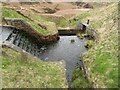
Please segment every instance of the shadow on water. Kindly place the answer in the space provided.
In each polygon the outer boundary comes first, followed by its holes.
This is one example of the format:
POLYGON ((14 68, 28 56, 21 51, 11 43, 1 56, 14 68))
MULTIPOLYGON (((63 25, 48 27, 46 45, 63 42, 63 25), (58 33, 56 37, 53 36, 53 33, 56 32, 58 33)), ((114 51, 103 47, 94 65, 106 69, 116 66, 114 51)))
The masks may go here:
POLYGON ((82 65, 82 62, 80 60, 80 55, 86 51, 86 48, 84 46, 84 41, 85 43, 86 39, 80 39, 76 36, 60 36, 60 40, 56 43, 51 44, 47 45, 42 45, 42 44, 37 42, 35 38, 31 36, 26 32, 14 29, 13 31, 12 29, 12 34, 10 29, 10 31, 8 30, 9 28, 8 29, 4 28, 3 27, 3 32, 2 34, 6 40, 21 48, 30 53, 33 55, 38 57, 44 61, 57 61, 64 60, 66 63, 66 76, 67 74, 66 78, 68 82, 69 88, 71 84, 71 77, 73 76, 71 76, 74 69, 77 68, 78 65, 82 65), (6 37, 4 36, 5 34, 6 36, 6 37), (7 36, 7 40, 6 38, 7 36))

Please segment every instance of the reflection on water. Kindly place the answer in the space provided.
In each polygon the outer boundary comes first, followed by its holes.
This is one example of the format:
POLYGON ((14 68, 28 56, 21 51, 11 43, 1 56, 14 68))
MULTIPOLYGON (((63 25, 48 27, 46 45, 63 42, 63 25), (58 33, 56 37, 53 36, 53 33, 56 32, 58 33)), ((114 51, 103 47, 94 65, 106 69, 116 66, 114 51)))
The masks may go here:
POLYGON ((71 74, 72 72, 76 67, 78 65, 81 63, 80 60, 80 54, 81 54, 86 51, 86 48, 84 46, 85 39, 80 39, 76 36, 60 36, 60 40, 56 43, 50 45, 44 46, 44 47, 48 48, 44 50, 45 51, 41 53, 40 56, 41 59, 47 61, 55 61, 64 60, 66 63, 66 69, 67 79, 70 85, 71 78, 71 74), (73 40, 74 38, 75 42, 71 42, 71 40, 73 40))

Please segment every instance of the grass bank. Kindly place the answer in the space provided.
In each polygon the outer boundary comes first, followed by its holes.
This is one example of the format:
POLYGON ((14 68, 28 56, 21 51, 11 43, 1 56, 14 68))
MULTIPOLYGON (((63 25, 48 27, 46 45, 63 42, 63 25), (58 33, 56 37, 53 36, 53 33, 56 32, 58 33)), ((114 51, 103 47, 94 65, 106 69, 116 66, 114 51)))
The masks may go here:
MULTIPOLYGON (((117 9, 118 11, 118 5, 117 3, 113 3, 111 4, 97 9, 97 8, 92 11, 88 12, 88 16, 82 19, 83 22, 87 20, 88 18, 90 21, 90 27, 94 28, 99 34, 99 41, 97 41, 97 43, 83 55, 83 61, 85 66, 88 73, 88 76, 89 80, 93 85, 93 87, 104 88, 117 88, 118 86, 118 32, 117 28, 118 16, 117 9)), ((81 79, 81 76, 80 76, 76 78, 79 79, 77 80, 81 79)), ((81 83, 76 83, 79 84, 81 83)), ((78 17, 79 19, 79 16, 78 17)))
POLYGON ((3 48, 2 49, 3 53, 0 57, 2 60, 2 78, 3 88, 67 88, 67 84, 65 72, 66 72, 64 67, 65 67, 64 63, 62 62, 44 62, 38 59, 34 58, 30 56, 27 56, 26 54, 15 51, 12 49, 5 47, 3 48))

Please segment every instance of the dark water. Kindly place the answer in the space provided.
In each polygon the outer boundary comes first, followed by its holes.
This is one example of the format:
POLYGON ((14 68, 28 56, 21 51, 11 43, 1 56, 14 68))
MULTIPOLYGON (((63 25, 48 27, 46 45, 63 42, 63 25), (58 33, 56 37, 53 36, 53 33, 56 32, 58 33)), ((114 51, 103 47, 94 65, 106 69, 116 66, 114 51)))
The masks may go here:
POLYGON ((47 49, 45 51, 40 54, 40 58, 43 60, 48 61, 55 61, 64 60, 66 63, 66 71, 67 69, 66 73, 69 86, 70 85, 71 81, 71 75, 73 70, 79 65, 81 65, 80 58, 80 54, 84 53, 86 50, 85 46, 84 48, 84 42, 87 40, 83 39, 80 39, 76 36, 60 36, 60 40, 56 43, 46 46, 43 46, 47 49), (72 39, 76 40, 74 41, 76 42, 71 42, 72 39))
POLYGON ((60 40, 57 42, 52 44, 46 45, 44 45, 40 43, 36 40, 37 39, 33 37, 27 33, 27 32, 15 29, 11 30, 11 28, 9 32, 9 28, 3 28, 2 35, 3 33, 3 39, 5 39, 15 45, 35 56, 43 60, 44 61, 57 61, 64 60, 66 64, 66 76, 67 74, 66 79, 67 77, 69 87, 70 87, 71 81, 71 76, 74 69, 77 68, 78 65, 81 65, 80 59, 80 55, 86 51, 86 48, 84 46, 84 41, 85 43, 86 39, 80 39, 76 36, 60 36, 60 40), (71 40, 74 40, 74 42, 71 42, 71 40))

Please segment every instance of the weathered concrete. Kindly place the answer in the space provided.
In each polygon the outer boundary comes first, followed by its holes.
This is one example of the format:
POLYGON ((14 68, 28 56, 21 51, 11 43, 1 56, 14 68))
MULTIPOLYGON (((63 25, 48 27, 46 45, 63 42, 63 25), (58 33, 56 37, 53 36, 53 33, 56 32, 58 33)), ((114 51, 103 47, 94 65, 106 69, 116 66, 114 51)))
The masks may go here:
POLYGON ((10 29, 10 26, 0 26, 0 34, 1 40, 2 42, 6 40, 10 34, 11 32, 12 34, 13 29, 12 31, 12 26, 10 29), (3 27, 4 27, 4 28, 3 29, 3 27))
POLYGON ((99 39, 99 35, 94 29, 88 28, 90 27, 86 24, 84 24, 80 23, 76 28, 62 28, 58 29, 59 35, 76 35, 78 33, 87 33, 89 37, 90 38, 91 38, 97 41, 99 39))
POLYGON ((59 35, 75 35, 81 31, 79 29, 71 28, 60 28, 62 29, 58 29, 59 35))
POLYGON ((7 25, 9 25, 13 26, 18 29, 21 30, 23 30, 27 32, 31 35, 35 37, 37 39, 42 43, 48 43, 57 41, 59 37, 58 32, 57 30, 56 33, 52 35, 45 36, 41 34, 26 22, 24 20, 16 18, 12 19, 13 18, 5 18, 5 19, 7 23, 7 25))
POLYGON ((33 57, 39 59, 41 59, 29 53, 24 50, 13 44, 8 41, 4 41, 2 44, 2 47, 8 47, 15 50, 15 51, 26 54, 28 56, 33 57))

